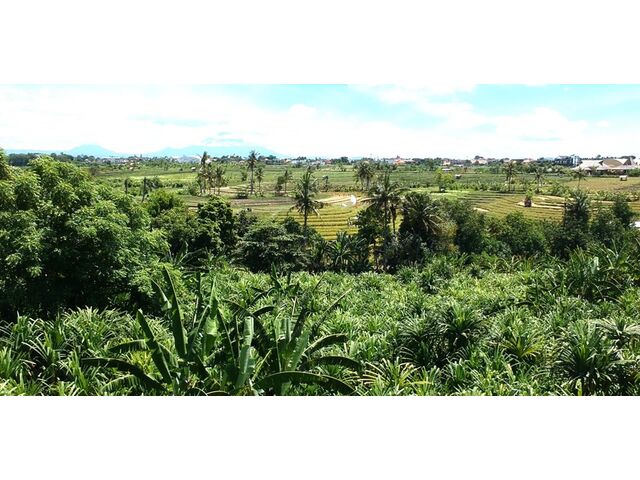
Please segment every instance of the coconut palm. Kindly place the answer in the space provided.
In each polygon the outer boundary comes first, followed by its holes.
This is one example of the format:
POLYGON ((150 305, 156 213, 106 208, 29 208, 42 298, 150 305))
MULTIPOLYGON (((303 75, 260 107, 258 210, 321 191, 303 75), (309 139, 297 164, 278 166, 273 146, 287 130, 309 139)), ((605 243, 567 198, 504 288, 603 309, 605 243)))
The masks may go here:
POLYGON ((510 193, 511 189, 511 185, 513 181, 515 170, 515 164, 512 162, 508 162, 504 168, 505 175, 507 183, 508 190, 510 193))
POLYGON ((329 177, 328 175, 324 175, 322 178, 323 182, 323 188, 326 193, 329 189, 329 177))
POLYGON ((590 200, 587 194, 580 190, 574 190, 565 203, 564 221, 572 220, 578 223, 586 226, 588 224, 590 211, 590 200))
POLYGON ((535 171, 534 173, 534 177, 537 185, 536 192, 536 193, 540 193, 542 184, 543 184, 544 180, 544 170, 542 167, 538 167, 535 171))
POLYGON ((208 190, 208 192, 210 195, 214 186, 215 176, 213 166, 210 159, 207 159, 205 163, 204 178, 205 176, 205 184, 208 190))
POLYGON ((142 202, 144 202, 149 192, 148 182, 147 177, 145 177, 143 178, 142 187, 142 202))
POLYGON ((287 184, 291 181, 293 177, 289 169, 287 168, 282 176, 284 188, 284 193, 286 196, 287 192, 287 184))
POLYGON ((207 165, 210 165, 211 161, 210 161, 208 153, 204 151, 201 157, 200 162, 200 166, 197 172, 196 176, 196 180, 198 184, 200 192, 200 195, 203 195, 209 183, 207 168, 207 165))
POLYGON ((247 165, 250 172, 250 194, 254 194, 254 169, 256 168, 258 161, 258 154, 253 149, 250 153, 247 161, 247 165))
POLYGON ((343 271, 352 272, 357 269, 361 262, 363 256, 363 252, 366 252, 366 246, 363 239, 345 232, 338 232, 335 241, 330 243, 328 255, 333 269, 337 271, 343 271))
POLYGON ((374 175, 374 170, 371 164, 366 161, 362 161, 354 166, 355 173, 354 175, 357 181, 359 181, 361 185, 361 190, 365 191, 369 190, 370 184, 373 179, 374 175))
POLYGON ((314 198, 318 191, 317 180, 313 178, 313 175, 310 169, 307 169, 300 180, 298 182, 294 194, 294 204, 290 210, 296 209, 303 217, 304 221, 303 225, 305 236, 307 235, 307 228, 308 218, 310 214, 319 215, 318 209, 322 208, 323 203, 314 199, 314 198))
POLYGON ((442 229, 443 220, 439 213, 437 205, 433 202, 428 194, 416 192, 411 192, 407 194, 402 203, 402 221, 400 227, 400 232, 412 233, 419 236, 422 241, 429 243, 438 237, 442 229))
POLYGON ((208 152, 204 151, 201 157, 200 162, 201 169, 204 170, 204 169, 206 162, 209 158, 208 152))
POLYGON ((393 233, 395 233, 395 223, 396 217, 395 213, 402 202, 402 194, 406 189, 402 187, 396 182, 391 182, 390 172, 386 171, 378 178, 378 180, 369 193, 370 197, 363 201, 369 203, 376 208, 383 212, 383 219, 385 227, 385 233, 388 238, 389 233, 389 223, 393 222, 393 233))
POLYGON ((221 187, 225 185, 227 182, 225 174, 227 170, 221 165, 217 165, 213 173, 213 178, 214 184, 217 189, 217 194, 220 195, 221 187))
POLYGON ((258 183, 258 190, 260 193, 262 192, 261 187, 262 180, 264 179, 264 170, 262 166, 258 166, 256 169, 256 179, 258 183))
POLYGON ((579 169, 572 172, 572 176, 573 178, 578 180, 578 186, 577 184, 578 191, 580 188, 580 184, 581 180, 585 179, 586 181, 586 174, 584 170, 580 169, 579 169))

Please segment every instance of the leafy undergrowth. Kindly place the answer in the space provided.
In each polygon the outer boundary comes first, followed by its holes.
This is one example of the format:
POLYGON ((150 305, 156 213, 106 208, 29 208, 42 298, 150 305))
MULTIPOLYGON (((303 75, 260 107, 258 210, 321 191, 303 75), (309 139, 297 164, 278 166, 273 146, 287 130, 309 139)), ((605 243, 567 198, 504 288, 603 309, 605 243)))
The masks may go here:
POLYGON ((634 395, 640 394, 640 291, 633 276, 621 278, 622 266, 606 272, 600 260, 595 273, 592 258, 573 258, 563 266, 528 263, 480 266, 435 259, 420 269, 404 268, 395 275, 366 273, 361 275, 300 273, 287 278, 275 274, 255 274, 225 266, 207 274, 182 277, 186 293, 175 293, 170 272, 165 272, 168 288, 157 287, 157 296, 165 314, 154 316, 141 312, 84 309, 68 311, 50 319, 20 317, 16 323, 5 325, 0 338, 0 393, 7 395, 317 395, 340 394, 377 395, 634 395))

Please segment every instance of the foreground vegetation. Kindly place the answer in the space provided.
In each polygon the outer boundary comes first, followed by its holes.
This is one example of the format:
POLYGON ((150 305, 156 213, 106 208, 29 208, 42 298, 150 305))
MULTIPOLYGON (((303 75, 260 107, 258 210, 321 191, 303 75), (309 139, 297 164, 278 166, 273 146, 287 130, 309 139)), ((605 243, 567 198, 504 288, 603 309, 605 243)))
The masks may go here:
POLYGON ((331 242, 319 235, 308 221, 325 208, 319 201, 322 180, 310 171, 288 184, 292 205, 299 218, 261 219, 245 211, 234 213, 226 199, 210 194, 194 211, 177 192, 160 188, 146 194, 143 202, 132 193, 96 181, 76 166, 42 157, 25 169, 12 168, 0 157, 0 393, 10 395, 326 395, 638 395, 640 391, 640 245, 637 232, 629 226, 635 215, 624 197, 617 196, 596 208, 598 202, 581 190, 570 191, 558 222, 542 222, 511 212, 503 218, 490 217, 461 200, 440 198, 401 185, 390 171, 379 171, 362 186, 367 196, 350 233, 338 232, 331 242))

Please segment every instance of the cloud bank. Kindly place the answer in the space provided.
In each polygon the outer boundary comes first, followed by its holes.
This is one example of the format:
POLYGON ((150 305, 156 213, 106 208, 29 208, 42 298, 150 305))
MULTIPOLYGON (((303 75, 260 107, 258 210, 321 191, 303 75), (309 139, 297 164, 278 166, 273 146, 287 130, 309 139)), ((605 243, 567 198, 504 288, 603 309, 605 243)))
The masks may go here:
POLYGON ((381 114, 373 118, 360 111, 331 108, 313 100, 284 102, 276 106, 267 106, 249 95, 217 88, 197 88, 173 86, 51 86, 0 86, 0 146, 13 149, 46 149, 65 150, 81 144, 95 144, 120 152, 148 152, 168 147, 182 147, 190 145, 214 145, 253 144, 287 155, 328 156, 445 156, 467 158, 478 154, 488 156, 532 157, 576 153, 581 155, 633 153, 636 149, 635 137, 623 129, 613 129, 609 120, 604 118, 594 121, 568 117, 552 106, 543 104, 529 109, 519 109, 516 104, 509 115, 493 115, 481 112, 470 100, 460 100, 459 93, 474 94, 474 85, 446 85, 344 86, 346 91, 365 96, 381 114), (429 119, 429 125, 400 123, 390 114, 387 120, 383 112, 406 108, 419 118, 429 119))

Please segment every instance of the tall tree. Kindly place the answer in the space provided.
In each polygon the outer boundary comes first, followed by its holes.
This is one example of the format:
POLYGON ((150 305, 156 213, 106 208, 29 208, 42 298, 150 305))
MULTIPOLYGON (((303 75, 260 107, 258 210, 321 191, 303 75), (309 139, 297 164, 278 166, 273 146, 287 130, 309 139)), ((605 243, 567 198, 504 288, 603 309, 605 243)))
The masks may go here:
POLYGON ((436 244, 442 228, 443 220, 438 207, 427 193, 411 192, 407 194, 402 203, 402 221, 400 227, 400 233, 408 233, 416 235, 424 242, 431 246, 436 244))
POLYGON ((511 189, 511 184, 512 184, 515 172, 515 164, 511 161, 504 166, 504 171, 507 183, 508 190, 510 193, 511 189))
POLYGON ((221 187, 226 184, 226 175, 225 177, 226 169, 221 165, 217 165, 214 171, 213 176, 214 184, 217 189, 217 194, 220 195, 221 187))
POLYGON ((318 209, 322 208, 323 203, 314 199, 314 198, 318 191, 317 179, 314 179, 311 170, 308 168, 298 182, 294 192, 294 204, 290 210, 296 209, 299 213, 303 215, 304 222, 303 225, 305 237, 307 236, 308 231, 307 227, 309 214, 319 215, 318 209))
POLYGON ((147 177, 145 177, 143 178, 142 189, 142 202, 144 202, 149 192, 149 189, 147 177))
POLYGON ((208 193, 211 194, 214 186, 214 180, 215 178, 213 165, 209 159, 207 159, 205 166, 205 179, 206 185, 208 189, 208 193))
POLYGON ((208 182, 207 175, 207 162, 209 158, 208 152, 204 151, 201 157, 200 162, 200 166, 197 172, 196 176, 196 180, 198 184, 200 192, 200 195, 203 195, 207 187, 208 182))
POLYGON ((261 185, 262 181, 264 178, 264 170, 262 166, 261 165, 256 168, 256 179, 258 183, 258 191, 261 195, 262 194, 261 185))
POLYGON ((292 179, 293 178, 291 173, 289 169, 287 167, 282 177, 283 178, 284 192, 285 196, 287 193, 287 185, 292 179))
POLYGON ((257 166, 258 160, 258 155, 256 151, 252 150, 249 155, 247 162, 247 165, 250 172, 250 194, 254 194, 254 171, 257 166))
POLYGON ((322 177, 323 181, 323 187, 325 192, 327 192, 329 189, 329 176, 327 175, 325 175, 322 177))
POLYGON ((563 219, 564 224, 577 225, 586 229, 588 225, 590 213, 590 199, 586 193, 580 190, 574 190, 565 202, 565 207, 563 219))
POLYGON ((573 178, 578 180, 578 182, 577 189, 580 190, 580 184, 581 180, 585 179, 586 181, 586 174, 584 170, 580 169, 573 171, 572 174, 573 178))
POLYGON ((209 159, 209 156, 207 152, 205 151, 204 151, 201 157, 200 162, 201 169, 205 170, 204 169, 204 167, 207 159, 209 159))
POLYGON ((534 176, 536 183, 537 187, 536 188, 536 193, 540 193, 541 192, 541 188, 544 181, 544 169, 543 167, 539 167, 535 169, 534 176))
POLYGON ((374 169, 372 165, 367 161, 361 161, 354 166, 355 173, 354 174, 356 180, 360 182, 362 191, 368 191, 370 187, 370 184, 374 177, 374 169))
POLYGON ((363 200, 383 212, 383 219, 385 227, 385 233, 387 238, 389 235, 389 223, 393 222, 393 233, 395 233, 395 214, 402 201, 402 194, 406 189, 401 187, 397 182, 392 182, 390 172, 386 170, 380 177, 369 193, 369 198, 363 200))

